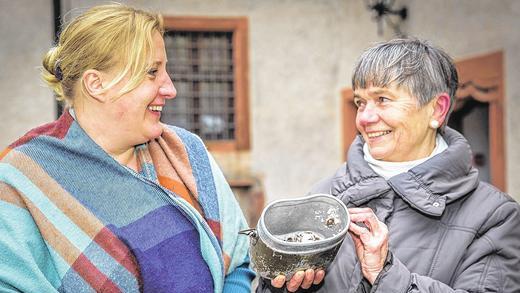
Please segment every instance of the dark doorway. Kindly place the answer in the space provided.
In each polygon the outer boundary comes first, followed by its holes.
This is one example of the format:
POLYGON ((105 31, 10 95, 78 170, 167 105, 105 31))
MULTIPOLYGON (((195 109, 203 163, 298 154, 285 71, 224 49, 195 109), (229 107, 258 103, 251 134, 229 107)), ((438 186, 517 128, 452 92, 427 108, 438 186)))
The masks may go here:
POLYGON ((472 160, 473 166, 479 170, 479 179, 487 182, 491 182, 490 171, 490 164, 489 160, 490 156, 489 149, 489 104, 485 102, 476 101, 471 95, 470 97, 458 100, 454 110, 447 125, 463 134, 470 144, 472 152, 472 160))

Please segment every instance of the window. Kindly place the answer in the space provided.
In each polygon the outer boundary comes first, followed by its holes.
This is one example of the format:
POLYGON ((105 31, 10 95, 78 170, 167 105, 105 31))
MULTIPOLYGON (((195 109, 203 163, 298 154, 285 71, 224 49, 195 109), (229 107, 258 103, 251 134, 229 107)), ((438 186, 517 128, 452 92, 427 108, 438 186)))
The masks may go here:
POLYGON ((195 18, 165 17, 166 30, 165 37, 165 43, 169 61, 167 66, 177 90, 177 97, 167 102, 169 106, 164 109, 162 118, 163 122, 185 128, 198 134, 206 143, 210 150, 243 150, 249 148, 248 90, 247 65, 247 20, 243 18, 195 18))

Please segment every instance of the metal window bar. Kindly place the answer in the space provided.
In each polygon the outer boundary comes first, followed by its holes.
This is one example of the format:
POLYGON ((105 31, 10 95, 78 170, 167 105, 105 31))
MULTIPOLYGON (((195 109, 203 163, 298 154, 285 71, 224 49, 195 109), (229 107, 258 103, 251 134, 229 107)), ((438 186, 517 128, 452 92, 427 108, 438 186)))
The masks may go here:
POLYGON ((165 35, 165 42, 168 58, 167 69, 177 89, 177 98, 168 101, 161 117, 163 122, 187 129, 197 134, 204 140, 233 140, 235 136, 235 123, 233 59, 232 32, 171 31, 167 31, 165 35))

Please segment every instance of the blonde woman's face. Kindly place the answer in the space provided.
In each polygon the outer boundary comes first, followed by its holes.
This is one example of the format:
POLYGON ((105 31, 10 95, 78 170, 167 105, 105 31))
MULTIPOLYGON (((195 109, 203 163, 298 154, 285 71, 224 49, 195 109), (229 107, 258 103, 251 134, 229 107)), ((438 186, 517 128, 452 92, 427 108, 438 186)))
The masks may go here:
POLYGON ((428 104, 422 107, 418 107, 417 99, 405 91, 392 86, 387 88, 371 87, 364 89, 356 89, 354 93, 354 101, 358 108, 356 118, 356 125, 368 146, 369 152, 375 159, 392 162, 399 162, 416 160, 429 156, 435 146, 435 139, 436 131, 428 126, 434 109, 428 104))
MULTIPOLYGON (((110 127, 117 127, 120 134, 120 140, 128 141, 128 145, 135 145, 144 143, 161 135, 163 129, 160 119, 162 110, 165 105, 166 100, 173 99, 176 95, 176 90, 170 77, 166 70, 166 65, 167 59, 165 49, 164 41, 160 33, 155 32, 153 36, 154 51, 153 52, 153 65, 140 85, 131 91, 114 100, 109 106, 113 125, 110 127)), ((115 95, 126 83, 127 78, 112 89, 115 95)))

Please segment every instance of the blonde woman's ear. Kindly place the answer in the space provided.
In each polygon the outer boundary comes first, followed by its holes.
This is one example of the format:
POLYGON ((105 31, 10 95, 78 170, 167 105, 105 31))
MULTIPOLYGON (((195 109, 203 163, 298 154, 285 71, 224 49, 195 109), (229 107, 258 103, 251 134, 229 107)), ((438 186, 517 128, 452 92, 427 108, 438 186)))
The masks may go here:
POLYGON ((92 69, 84 71, 82 80, 84 89, 89 96, 99 102, 103 103, 106 101, 106 97, 105 93, 106 91, 103 85, 102 75, 99 71, 92 69))

